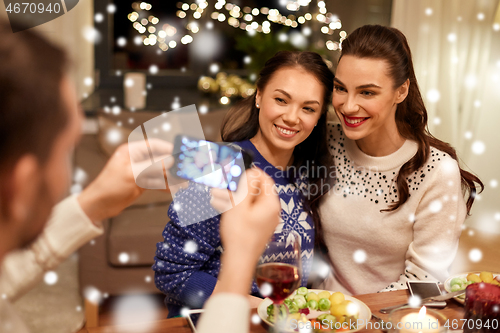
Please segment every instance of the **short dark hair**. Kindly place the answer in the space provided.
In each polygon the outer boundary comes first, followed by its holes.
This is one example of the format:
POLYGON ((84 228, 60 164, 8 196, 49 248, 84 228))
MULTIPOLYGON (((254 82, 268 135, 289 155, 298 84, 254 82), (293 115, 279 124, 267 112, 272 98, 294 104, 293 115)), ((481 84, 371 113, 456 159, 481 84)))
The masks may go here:
POLYGON ((0 22, 0 174, 8 173, 22 155, 33 154, 41 164, 46 162, 56 138, 66 126, 68 121, 68 114, 61 95, 61 84, 69 63, 67 55, 63 50, 49 42, 43 37, 36 33, 28 30, 14 34, 8 25, 0 22))

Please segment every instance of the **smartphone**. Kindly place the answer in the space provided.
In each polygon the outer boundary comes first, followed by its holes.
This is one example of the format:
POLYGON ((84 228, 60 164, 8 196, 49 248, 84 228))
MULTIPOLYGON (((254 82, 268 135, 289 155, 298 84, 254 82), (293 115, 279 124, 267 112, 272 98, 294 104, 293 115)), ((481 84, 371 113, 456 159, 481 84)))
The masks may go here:
POLYGON ((196 327, 197 321, 198 321, 200 316, 204 311, 204 309, 193 309, 195 310, 191 310, 187 311, 187 320, 192 329, 193 333, 197 333, 196 327))
POLYGON ((237 190, 239 180, 245 170, 251 166, 252 158, 248 153, 240 149, 225 143, 220 144, 213 142, 183 135, 179 135, 175 138, 174 147, 174 164, 170 170, 172 174, 178 177, 211 187, 226 189, 233 191, 237 190))
MULTIPOLYGON (((437 282, 429 281, 408 281, 407 284, 409 289, 412 296, 418 296, 422 299, 429 297, 441 295, 441 291, 437 282)), ((427 303, 424 305, 426 306, 443 308, 447 305, 446 301, 440 301, 427 303)))

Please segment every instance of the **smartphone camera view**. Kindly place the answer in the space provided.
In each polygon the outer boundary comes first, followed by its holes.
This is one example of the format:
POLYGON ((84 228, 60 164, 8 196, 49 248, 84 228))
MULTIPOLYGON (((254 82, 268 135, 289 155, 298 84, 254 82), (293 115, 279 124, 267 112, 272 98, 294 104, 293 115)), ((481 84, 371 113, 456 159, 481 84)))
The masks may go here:
POLYGON ((226 189, 233 191, 237 190, 239 180, 246 167, 249 163, 244 163, 244 153, 242 150, 208 141, 184 136, 177 136, 175 140, 174 152, 178 152, 175 155, 175 163, 172 169, 172 173, 178 177, 196 182, 211 187, 226 189))

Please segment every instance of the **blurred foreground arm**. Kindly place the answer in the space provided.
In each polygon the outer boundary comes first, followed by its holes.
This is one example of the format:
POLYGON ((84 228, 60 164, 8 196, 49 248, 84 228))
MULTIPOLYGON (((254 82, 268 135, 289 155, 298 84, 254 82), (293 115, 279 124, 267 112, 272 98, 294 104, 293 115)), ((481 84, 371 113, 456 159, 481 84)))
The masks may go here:
MULTIPOLYGON (((5 294, 8 299, 12 301, 21 296, 41 280, 45 272, 55 268, 76 250, 89 241, 103 233, 100 221, 118 214, 140 196, 145 190, 136 185, 132 171, 128 145, 124 144, 117 149, 99 175, 79 196, 75 195, 68 197, 55 206, 49 219, 41 235, 26 249, 15 251, 6 256, 0 268, 0 295, 5 294)), ((130 149, 137 163, 146 163, 151 164, 147 150, 141 149, 130 149)), ((172 145, 165 142, 156 142, 151 151, 164 155, 171 154, 172 145)), ((148 180, 151 184, 160 181, 165 184, 164 177, 156 177, 151 176, 148 180)), ((166 169, 170 167, 170 161, 167 157, 164 161, 166 169)))
MULTIPOLYGON (((137 185, 132 168, 141 169, 145 169, 152 164, 147 146, 141 143, 134 142, 129 144, 124 144, 118 147, 104 168, 94 181, 88 186, 84 190, 78 198, 78 200, 83 210, 90 219, 95 223, 117 215, 136 200, 147 188, 152 189, 167 189, 166 183, 161 168, 159 169, 160 173, 144 171, 141 175, 141 184, 146 187, 142 188, 137 185)), ((174 162, 171 156, 173 147, 170 143, 159 140, 150 140, 150 148, 153 156, 164 156, 165 168, 168 170, 174 162)))
MULTIPOLYGON (((200 319, 198 327, 199 333, 217 332, 222 333, 229 332, 233 333, 248 332, 249 328, 249 313, 250 307, 247 297, 257 262, 274 230, 279 222, 280 205, 277 193, 275 192, 273 180, 261 170, 256 168, 246 171, 248 188, 241 186, 243 179, 240 183, 240 188, 234 196, 246 195, 245 199, 235 207, 222 214, 220 226, 221 237, 224 248, 224 252, 221 259, 221 271, 216 289, 205 305, 205 312, 200 319)), ((214 199, 212 205, 219 209, 218 205, 226 205, 224 201, 219 202, 217 197, 224 197, 219 190, 212 189, 214 199)))

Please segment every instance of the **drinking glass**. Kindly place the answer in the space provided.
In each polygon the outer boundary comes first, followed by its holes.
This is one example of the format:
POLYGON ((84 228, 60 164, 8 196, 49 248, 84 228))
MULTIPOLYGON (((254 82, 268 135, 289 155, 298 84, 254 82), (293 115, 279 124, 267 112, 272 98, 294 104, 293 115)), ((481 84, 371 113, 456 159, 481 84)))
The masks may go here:
POLYGON ((280 319, 279 313, 283 301, 297 289, 300 285, 302 273, 300 241, 300 236, 294 231, 289 232, 274 234, 258 262, 255 276, 257 284, 262 295, 271 299, 274 305, 274 320, 275 332, 279 332, 284 325, 285 321, 280 319))
POLYGON ((474 283, 466 287, 465 312, 465 322, 463 326, 464 333, 491 333, 500 331, 500 287, 487 283, 474 283))

